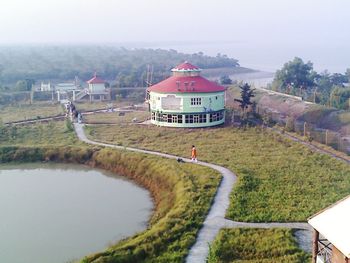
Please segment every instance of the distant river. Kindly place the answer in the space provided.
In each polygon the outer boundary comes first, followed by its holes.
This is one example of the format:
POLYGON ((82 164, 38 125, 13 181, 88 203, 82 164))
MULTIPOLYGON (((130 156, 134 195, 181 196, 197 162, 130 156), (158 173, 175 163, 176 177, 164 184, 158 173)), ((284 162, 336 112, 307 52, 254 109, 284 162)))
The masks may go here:
POLYGON ((129 45, 129 47, 136 47, 174 49, 180 52, 191 53, 196 53, 201 51, 205 54, 214 56, 219 53, 238 59, 241 66, 263 71, 274 72, 282 67, 284 63, 292 59, 296 56, 301 57, 305 62, 309 60, 314 63, 314 69, 319 72, 326 70, 333 72, 344 73, 346 68, 350 68, 350 52, 349 43, 329 40, 325 40, 323 43, 313 42, 306 42, 301 39, 293 43, 288 43, 282 39, 277 43, 273 42, 269 44, 268 40, 254 41, 244 41, 216 42, 214 39, 213 42, 198 42, 158 43, 148 43, 129 45))
POLYGON ((103 250, 107 246, 146 228, 153 206, 149 193, 132 182, 114 174, 80 165, 54 164, 24 164, 15 166, 5 165, 0 165, 0 262, 17 263, 63 263, 78 259, 85 255, 103 250))

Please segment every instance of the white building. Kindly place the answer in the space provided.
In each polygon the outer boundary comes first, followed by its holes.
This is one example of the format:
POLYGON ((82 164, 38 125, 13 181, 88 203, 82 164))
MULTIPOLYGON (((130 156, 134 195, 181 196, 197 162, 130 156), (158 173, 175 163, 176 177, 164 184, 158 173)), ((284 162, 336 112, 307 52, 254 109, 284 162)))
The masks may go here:
POLYGON ((310 218, 309 217, 308 223, 314 228, 313 251, 312 263, 350 263, 350 195, 331 206, 327 208, 310 218))

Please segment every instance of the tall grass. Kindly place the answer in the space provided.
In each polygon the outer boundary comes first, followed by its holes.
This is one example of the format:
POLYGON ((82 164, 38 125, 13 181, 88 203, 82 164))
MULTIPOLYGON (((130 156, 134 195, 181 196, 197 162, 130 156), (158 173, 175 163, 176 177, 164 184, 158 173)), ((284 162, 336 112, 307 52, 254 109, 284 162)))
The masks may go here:
POLYGON ((86 132, 89 137, 95 140, 153 150, 189 157, 192 144, 196 145, 199 160, 211 162, 224 166, 237 173, 239 180, 232 193, 230 206, 227 213, 228 217, 236 220, 243 221, 263 222, 268 221, 304 221, 311 215, 349 194, 350 190, 350 169, 349 165, 328 156, 315 152, 300 144, 287 139, 280 135, 257 127, 244 129, 225 127, 210 129, 179 129, 150 126, 137 126, 133 125, 113 126, 104 125, 96 126, 86 127, 86 132))
POLYGON ((151 191, 156 207, 149 224, 148 229, 113 245, 105 251, 83 258, 82 262, 163 262, 183 262, 191 245, 195 242, 196 235, 204 220, 214 196, 221 177, 211 169, 191 164, 178 163, 174 160, 169 160, 157 157, 152 157, 142 154, 106 149, 87 147, 19 147, 9 146, 0 148, 0 162, 16 161, 21 162, 44 161, 69 162, 82 163, 106 169, 131 178, 151 191))
POLYGON ((132 123, 134 119, 137 122, 141 122, 147 120, 148 117, 150 117, 150 113, 149 112, 139 111, 134 111, 132 112, 125 112, 121 113, 121 112, 102 113, 98 113, 87 115, 84 116, 84 122, 87 123, 97 124, 101 123, 106 124, 119 124, 132 123))
POLYGON ((293 230, 287 229, 257 229, 239 228, 237 229, 222 229, 211 246, 208 262, 213 263, 235 262, 240 263, 279 263, 283 262, 294 263, 301 263, 310 262, 311 258, 310 255, 304 252, 299 248, 295 239, 293 236, 293 230))
POLYGON ((0 126, 0 145, 15 145, 19 146, 42 145, 58 145, 62 146, 67 145, 81 145, 82 143, 76 138, 73 127, 69 121, 51 121, 47 123, 39 123, 21 126, 20 125, 14 126, 0 126))
POLYGON ((0 114, 0 118, 4 123, 9 122, 24 120, 30 119, 34 119, 58 115, 63 113, 63 109, 60 104, 54 103, 35 102, 34 104, 20 103, 14 105, 1 107, 0 114))

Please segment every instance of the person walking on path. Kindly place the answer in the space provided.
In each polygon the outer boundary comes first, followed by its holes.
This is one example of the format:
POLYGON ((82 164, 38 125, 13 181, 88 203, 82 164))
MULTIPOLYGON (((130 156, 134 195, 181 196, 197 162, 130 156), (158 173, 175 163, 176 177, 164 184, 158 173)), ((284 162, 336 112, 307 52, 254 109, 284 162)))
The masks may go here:
POLYGON ((191 157, 191 161, 193 162, 197 162, 197 153, 196 149, 194 145, 192 145, 191 157))

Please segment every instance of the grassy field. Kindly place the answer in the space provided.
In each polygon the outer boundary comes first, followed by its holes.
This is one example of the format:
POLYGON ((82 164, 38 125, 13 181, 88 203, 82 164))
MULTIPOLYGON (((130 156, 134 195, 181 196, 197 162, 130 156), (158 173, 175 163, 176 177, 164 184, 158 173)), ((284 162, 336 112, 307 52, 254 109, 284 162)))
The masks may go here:
POLYGON ((106 169, 128 177, 150 190, 155 202, 155 210, 150 220, 148 228, 144 231, 111 246, 106 251, 85 257, 81 262, 131 262, 183 262, 191 245, 195 242, 195 237, 205 218, 221 178, 219 174, 208 168, 190 164, 179 163, 173 160, 136 153, 91 147, 12 147, 0 147, 0 162, 17 161, 17 162, 42 161, 71 162, 88 164, 92 166, 106 169))
POLYGON ((222 229, 211 246, 208 263, 226 263, 230 262, 241 263, 279 263, 283 262, 294 263, 301 263, 310 262, 311 258, 310 255, 300 250, 293 236, 292 230, 286 229, 255 229, 239 228, 237 229, 222 229))
MULTIPOLYGON (((102 109, 107 109, 109 104, 113 104, 112 103, 108 102, 99 102, 101 101, 95 102, 90 102, 86 101, 88 102, 74 102, 74 104, 76 107, 78 111, 86 111, 102 109)), ((114 107, 116 106, 114 102, 113 105, 114 107)))
MULTIPOLYGON (((315 153, 304 146, 290 141, 279 135, 257 128, 239 129, 230 127, 206 129, 175 129, 131 124, 132 116, 126 115, 124 120, 118 119, 116 123, 125 125, 91 125, 86 128, 87 134, 92 139, 128 146, 157 150, 189 157, 192 143, 198 148, 199 159, 223 165, 236 172, 239 178, 231 197, 231 203, 227 216, 236 220, 249 221, 303 221, 315 212, 348 194, 350 190, 350 168, 345 164, 326 156, 315 153)), ((152 193, 156 204, 156 208, 147 230, 113 245, 104 252, 86 257, 82 262, 182 262, 191 246, 208 210, 220 179, 216 173, 209 169, 189 164, 180 164, 175 161, 133 153, 87 147, 78 141, 71 126, 64 121, 13 127, 0 126, 0 161, 4 162, 9 160, 26 161, 44 160, 81 162, 111 170, 130 177, 149 189, 152 193), (21 148, 25 145, 42 147, 28 150, 21 148), (16 145, 22 147, 17 149, 9 145, 16 145)), ((212 254, 223 249, 229 252, 234 246, 240 249, 235 255, 239 255, 238 262, 302 262, 307 256, 296 248, 290 230, 254 230, 247 232, 227 234, 224 238, 221 233, 212 249, 212 254), (257 254, 261 257, 261 261, 251 261, 257 254), (269 256, 274 257, 276 261, 267 260, 269 256), (256 243, 262 237, 262 245, 256 243), (241 246, 236 245, 237 241, 241 246)), ((97 115, 96 121, 107 118, 114 122, 115 116, 106 114, 97 115)))
POLYGON ((350 190, 350 169, 349 165, 325 155, 316 153, 304 146, 285 138, 280 135, 258 128, 239 129, 230 127, 206 129, 178 129, 150 126, 128 125, 93 125, 86 128, 87 136, 94 140, 170 153, 186 157, 190 156, 192 143, 197 147, 199 160, 211 162, 227 167, 238 174, 239 180, 232 193, 230 206, 226 216, 235 220, 256 222, 279 221, 303 221, 321 209, 349 194, 350 190))
POLYGON ((22 162, 45 161, 81 163, 106 169, 128 177, 145 187, 151 192, 155 203, 155 210, 150 220, 148 229, 113 245, 103 252, 88 256, 81 261, 84 262, 183 262, 191 245, 195 242, 195 237, 205 218, 221 178, 219 174, 211 169, 191 164, 186 164, 162 158, 141 154, 89 146, 78 141, 69 122, 59 121, 46 123, 21 126, 0 126, 0 163, 11 162, 22 162))
POLYGON ((84 123, 90 123, 97 124, 101 123, 108 124, 117 124, 132 123, 132 121, 135 117, 137 123, 138 122, 146 121, 149 116, 150 118, 150 114, 149 112, 139 111, 135 111, 131 112, 116 112, 98 113, 86 115, 84 115, 84 123))
POLYGON ((5 123, 10 122, 30 119, 34 119, 58 115, 63 113, 63 109, 60 104, 44 103, 38 102, 33 104, 17 104, 19 105, 0 107, 0 118, 4 124, 5 123))
POLYGON ((78 111, 87 111, 103 109, 107 109, 111 106, 115 108, 118 107, 132 106, 134 103, 126 100, 126 101, 121 102, 115 101, 110 102, 108 101, 102 101, 88 102, 90 101, 84 102, 74 102, 74 104, 76 107, 78 111))
POLYGON ((51 121, 47 123, 40 123, 27 125, 23 126, 19 125, 15 126, 0 126, 0 146, 11 145, 21 146, 54 145, 60 146, 69 145, 77 145, 82 144, 76 137, 74 132, 71 126, 64 121, 51 121))

